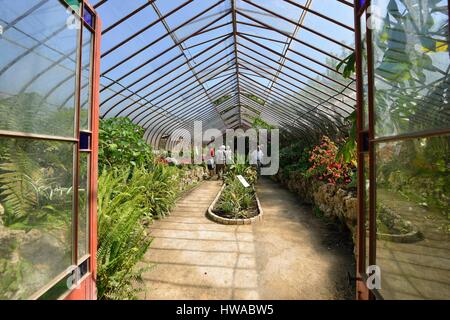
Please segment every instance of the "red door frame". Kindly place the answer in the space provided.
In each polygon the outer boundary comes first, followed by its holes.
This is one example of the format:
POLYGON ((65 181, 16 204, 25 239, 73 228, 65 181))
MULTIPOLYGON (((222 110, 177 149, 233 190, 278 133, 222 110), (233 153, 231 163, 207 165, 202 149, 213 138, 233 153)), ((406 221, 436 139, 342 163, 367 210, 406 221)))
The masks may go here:
POLYGON ((78 287, 72 290, 64 299, 67 300, 94 300, 97 298, 96 289, 96 279, 97 263, 96 259, 97 247, 97 192, 98 170, 98 143, 99 121, 100 64, 101 50, 101 37, 102 23, 94 8, 86 0, 82 0, 83 8, 87 7, 94 17, 93 38, 92 69, 91 111, 91 150, 89 182, 89 227, 89 271, 81 280, 78 287))
MULTIPOLYGON (((400 140, 429 137, 437 135, 446 135, 450 133, 449 129, 442 129, 430 130, 422 132, 399 135, 393 137, 375 138, 374 133, 375 122, 374 99, 374 69, 372 35, 371 29, 366 27, 367 64, 368 84, 367 97, 364 97, 363 84, 362 42, 361 17, 370 18, 370 13, 367 9, 371 4, 371 0, 366 0, 362 6, 360 0, 354 0, 355 30, 355 46, 357 89, 357 123, 358 139, 357 143, 358 149, 358 218, 357 229, 358 233, 357 240, 357 264, 356 295, 358 300, 365 300, 384 299, 377 289, 369 290, 366 284, 367 275, 366 270, 367 264, 376 266, 376 179, 375 175, 376 163, 375 145, 381 141, 400 140), (369 156, 368 163, 368 173, 364 169, 367 155, 369 156), (368 178, 369 182, 369 190, 366 191, 365 182, 368 178), (366 105, 368 110, 364 110, 364 99, 368 99, 366 105), (364 127, 365 120, 369 126, 364 127), (365 229, 368 221, 368 230, 365 229), (368 115, 368 119, 363 118, 368 115), (365 202, 368 197, 368 203, 365 202)), ((448 13, 450 17, 450 0, 447 0, 448 13)), ((450 34, 450 24, 447 30, 450 34)))

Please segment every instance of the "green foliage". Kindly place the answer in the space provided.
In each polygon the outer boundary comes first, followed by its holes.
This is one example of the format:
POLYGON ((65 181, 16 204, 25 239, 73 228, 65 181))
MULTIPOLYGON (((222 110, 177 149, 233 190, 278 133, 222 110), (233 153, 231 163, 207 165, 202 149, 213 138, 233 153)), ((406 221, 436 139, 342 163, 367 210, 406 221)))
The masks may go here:
POLYGON ((310 160, 311 166, 305 174, 308 177, 315 177, 324 182, 335 184, 350 183, 353 175, 353 168, 351 164, 340 162, 338 158, 337 159, 338 148, 334 142, 328 137, 324 136, 320 144, 314 147, 310 153, 310 160))
POLYGON ((105 170, 99 178, 98 201, 98 220, 97 285, 98 299, 135 299, 138 291, 135 287, 135 281, 139 281, 145 269, 135 266, 140 261, 150 245, 151 240, 142 221, 146 211, 142 206, 144 196, 135 188, 128 188, 127 182, 130 173, 127 167, 118 167, 107 172, 105 170))
POLYGON ((132 177, 127 184, 127 191, 132 194, 136 193, 142 195, 140 205, 145 211, 145 216, 150 219, 157 218, 161 218, 168 214, 170 210, 173 206, 178 195, 181 189, 180 180, 181 170, 176 167, 167 166, 162 164, 157 164, 151 171, 143 167, 133 169, 132 177))
POLYGON ((6 130, 62 136, 72 137, 74 132, 74 123, 75 111, 73 107, 64 107, 56 108, 47 102, 44 97, 37 93, 22 93, 17 95, 0 99, 0 127, 6 130))
POLYGON ((142 166, 151 167, 154 159, 151 147, 142 139, 144 133, 144 129, 137 125, 133 124, 129 118, 114 118, 100 121, 99 144, 99 164, 100 170, 105 167, 113 167, 122 165, 135 166, 142 166))
POLYGON ((219 98, 212 102, 216 106, 218 106, 231 98, 231 96, 229 95, 225 95, 219 98))
POLYGON ((377 150, 377 184, 390 190, 401 194, 413 202, 437 209, 447 215, 450 190, 450 165, 449 161, 450 147, 450 141, 449 137, 432 137, 432 138, 413 140, 408 140, 395 144, 388 144, 377 150))
POLYGON ((237 219, 242 218, 247 218, 253 216, 257 210, 256 205, 256 196, 255 190, 253 186, 245 188, 237 178, 232 179, 230 177, 226 182, 226 187, 225 187, 217 204, 216 205, 215 210, 223 216, 227 218, 237 219))
POLYGON ((257 173, 255 168, 247 163, 243 163, 245 162, 241 160, 243 159, 238 159, 238 161, 230 166, 229 167, 227 172, 225 176, 225 180, 228 181, 232 181, 236 180, 236 176, 239 175, 243 176, 247 181, 250 185, 255 185, 257 181, 257 173))
POLYGON ((260 105, 264 105, 265 103, 265 101, 261 98, 259 96, 253 95, 255 94, 244 93, 245 96, 250 99, 254 101, 260 105))
POLYGON ((324 218, 324 214, 320 209, 319 207, 315 206, 313 206, 313 214, 318 218, 324 218))
POLYGON ((375 58, 375 98, 376 131, 379 136, 390 135, 394 132, 403 133, 448 126, 447 117, 439 116, 448 110, 448 98, 447 94, 449 77, 448 66, 448 21, 445 17, 445 8, 439 6, 439 1, 427 1, 426 5, 421 1, 389 1, 381 28, 374 35, 374 44, 377 54, 375 58))
POLYGON ((306 171, 309 167, 309 153, 312 147, 302 142, 297 142, 281 149, 280 152, 280 167, 284 169, 290 168, 296 170, 302 171, 306 171))
POLYGON ((136 266, 150 246, 151 240, 146 231, 146 226, 154 219, 164 217, 174 205, 177 198, 184 188, 181 178, 185 170, 159 163, 150 170, 143 166, 139 167, 120 166, 103 171, 99 179, 98 204, 98 279, 97 283, 99 299, 134 299, 139 291, 135 284, 140 281, 142 272, 147 269, 136 266))
POLYGON ((42 175, 37 164, 21 149, 6 155, 9 161, 0 164, 1 175, 0 173, 1 196, 2 201, 5 205, 5 212, 3 220, 6 225, 10 225, 26 218, 32 208, 36 207, 38 203, 38 198, 37 191, 35 187, 35 181, 42 180, 42 175))
POLYGON ((2 219, 5 225, 13 227, 23 227, 28 229, 38 225, 52 224, 69 223, 67 209, 72 197, 72 166, 72 147, 66 144, 49 141, 18 140, 3 141, 1 145, 4 152, 0 159, 0 201, 5 207, 2 219))
POLYGON ((215 207, 214 210, 221 215, 227 218, 237 219, 242 218, 247 218, 255 215, 257 211, 255 186, 257 181, 257 173, 255 167, 252 166, 238 158, 235 164, 234 164, 229 167, 224 179, 225 187, 220 198, 215 207), (243 176, 250 185, 250 187, 245 188, 237 177, 239 175, 243 176))
POLYGON ((344 66, 342 73, 343 77, 348 79, 349 78, 355 73, 356 69, 356 57, 355 52, 352 52, 352 53, 340 62, 336 67, 336 71, 340 72, 340 69, 344 66))
POLYGON ((264 129, 268 130, 275 129, 275 126, 271 125, 262 119, 263 118, 258 117, 254 117, 253 120, 252 124, 252 128, 259 129, 264 129))
POLYGON ((151 243, 151 239, 146 231, 146 227, 152 220, 164 217, 174 205, 177 198, 187 186, 184 180, 186 167, 170 166, 162 159, 154 159, 150 146, 142 138, 145 131, 126 118, 115 118, 101 121, 99 161, 102 173, 99 179, 98 204, 98 279, 97 283, 99 299, 135 299, 139 291, 136 285, 145 269, 137 266, 151 243))
POLYGON ((355 167, 357 164, 356 158, 357 152, 357 115, 356 110, 350 114, 345 120, 350 126, 349 131, 348 137, 344 141, 344 142, 340 147, 336 157, 341 161, 345 163, 352 163, 355 167))

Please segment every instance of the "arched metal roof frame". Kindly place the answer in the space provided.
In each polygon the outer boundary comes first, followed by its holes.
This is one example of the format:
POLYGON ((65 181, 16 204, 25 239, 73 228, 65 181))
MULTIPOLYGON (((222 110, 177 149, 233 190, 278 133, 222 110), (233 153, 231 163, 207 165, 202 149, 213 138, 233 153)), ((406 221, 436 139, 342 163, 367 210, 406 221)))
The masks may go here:
MULTIPOLYGON (((256 54, 260 54, 260 52, 256 52, 248 46, 242 44, 238 44, 236 38, 240 37, 248 40, 249 38, 248 34, 243 34, 239 35, 237 30, 237 26, 239 23, 237 20, 238 13, 245 17, 251 19, 253 18, 245 13, 239 12, 238 11, 235 6, 235 1, 232 1, 231 8, 231 14, 233 18, 233 35, 234 41, 233 45, 235 48, 235 58, 236 78, 237 86, 236 90, 238 93, 239 100, 238 100, 236 108, 238 108, 240 115, 241 113, 241 109, 240 93, 242 85, 240 83, 241 74, 239 69, 243 61, 248 64, 248 60, 241 58, 240 54, 241 55, 247 56, 248 59, 252 59, 258 62, 258 64, 264 64, 268 67, 271 67, 271 70, 275 70, 274 68, 266 64, 260 59, 255 59, 254 55, 250 56, 238 47, 241 46, 252 51, 256 54)), ((328 101, 336 98, 329 94, 325 92, 323 93, 328 96, 327 102, 325 101, 310 91, 307 91, 307 96, 304 96, 303 98, 314 105, 319 105, 325 106, 326 110, 328 104, 337 107, 328 101), (317 100, 310 99, 311 94, 317 100)), ((287 81, 290 86, 294 85, 294 87, 300 90, 304 88, 293 84, 299 82, 298 79, 295 79, 291 76, 285 72, 281 71, 285 66, 283 62, 278 64, 280 70, 276 70, 277 75, 270 74, 275 77, 277 77, 282 81, 286 82, 287 80, 281 77, 284 76, 294 81, 287 81)), ((330 21, 353 31, 353 28, 337 21, 311 9, 304 7, 300 4, 292 1, 286 1, 296 6, 300 6, 304 9, 308 9, 307 12, 314 14, 330 21)), ((157 135, 163 135, 167 127, 173 126, 175 120, 165 119, 160 121, 158 129, 156 128, 157 135)), ((156 120, 162 117, 161 114, 157 115, 150 115, 153 114, 146 109, 143 113, 148 113, 148 119, 144 122, 142 122, 142 119, 138 121, 145 127, 154 120, 156 120)), ((324 85, 316 80, 305 74, 300 71, 289 68, 290 70, 298 75, 301 75, 313 81, 318 85, 324 85)), ((184 111, 191 106, 188 103, 184 105, 181 103, 170 106, 172 109, 179 108, 181 104, 182 106, 180 110, 184 111)), ((297 62, 296 64, 313 72, 317 74, 321 73, 312 67, 305 66, 297 62)), ((321 35, 321 34, 309 28, 309 31, 315 32, 316 34, 320 35, 325 39, 329 41, 338 42, 325 35, 321 35)), ((253 20, 256 24, 271 29, 276 29, 272 28, 266 24, 262 23, 256 19, 253 20)), ((211 41, 218 39, 223 40, 231 34, 227 34, 222 36, 214 37, 211 41)), ((337 111, 330 109, 330 113, 324 112, 329 115, 324 117, 328 119, 328 116, 338 114, 337 111)), ((263 7, 250 1, 242 0, 245 2, 251 4, 260 9, 263 7)), ((301 84, 308 86, 313 90, 317 90, 317 87, 313 87, 303 81, 300 81, 301 84)), ((255 69, 260 70, 259 66, 253 64, 252 73, 258 73, 255 69)), ((347 110, 342 110, 342 113, 339 113, 341 117, 348 114, 347 110)), ((303 110, 303 112, 307 113, 311 110, 311 105, 303 110)), ((273 15, 277 16, 277 14, 270 10, 264 10, 273 15)), ((285 86, 284 89, 286 91, 290 91, 295 94, 289 87, 285 86)), ((294 59, 287 59, 283 56, 283 60, 293 61, 296 62, 294 59)), ((206 104, 205 99, 200 99, 203 103, 202 108, 206 104)), ((192 110, 187 113, 188 116, 196 112, 192 110)), ((339 84, 344 87, 344 90, 349 87, 344 84, 339 84)), ((227 95, 231 93, 227 90, 222 95, 227 95)), ((338 93, 345 95, 345 93, 332 89, 338 93)), ((309 122, 302 124, 305 126, 310 126, 309 122)), ((299 40, 292 37, 289 39, 297 41, 299 40)), ((213 5, 213 7, 217 4, 224 2, 220 1, 213 5)), ((343 0, 343 4, 351 5, 343 0)), ((206 11, 204 11, 196 17, 201 16, 206 11)), ((351 49, 350 47, 344 44, 343 47, 348 47, 346 48, 351 49)), ((354 98, 347 96, 349 99, 354 101, 354 98)), ((137 109, 133 109, 131 113, 135 113, 137 109)), ((352 106, 344 102, 347 106, 351 108, 352 106)), ((153 8, 155 5, 155 0, 152 3, 153 8)), ((296 122, 303 122, 296 118, 296 122)), ((284 31, 279 30, 274 30, 282 33, 284 31)), ((271 88, 270 93, 276 90, 271 88)), ((276 109, 271 108, 272 112, 276 111, 276 109)), ((259 44, 260 46, 264 48, 264 44, 259 44)), ((121 18, 122 23, 126 18, 121 18)), ((278 117, 281 117, 280 112, 278 112, 278 117)), ((231 118, 225 119, 224 123, 230 119, 231 118)), ((136 120, 137 116, 133 116, 134 120, 136 120)), ((321 62, 317 61, 316 64, 321 64, 321 62)), ((290 20, 289 20, 290 23, 296 23, 290 20)), ((274 80, 271 86, 276 83, 274 80)), ((108 30, 108 31, 112 30, 111 26, 108 30)), ((336 83, 338 82, 332 79, 330 79, 336 83)), ((253 89, 253 94, 255 94, 255 89, 253 89)), ((197 94, 198 90, 195 92, 192 94, 197 94)), ((302 105, 306 102, 302 100, 302 105)), ((186 116, 186 112, 181 115, 186 116)), ((160 13, 159 18, 163 17, 160 13)), ((210 41, 206 41, 205 41, 202 43, 206 43, 210 41)), ((194 19, 190 19, 189 21, 196 20, 194 19)), ((327 76, 322 74, 326 79, 327 76)), ((214 25, 212 23, 207 26, 214 25)), ((168 29, 166 26, 166 29, 170 30, 170 26, 168 29)), ((169 33, 173 34, 173 30, 169 33)), ((277 62, 272 59, 271 60, 273 62, 277 62)), ((138 12, 138 9, 133 12, 138 12)), ((287 21, 288 19, 281 18, 287 21)), ((221 19, 216 19, 215 22, 221 19)), ((209 50, 208 49, 203 51, 205 52, 209 50)), ((253 40, 254 43, 258 41, 253 40)), ((339 58, 335 60, 340 61, 339 58)), ((260 77, 264 75, 259 74, 260 77)), ((191 109, 195 109, 199 106, 195 106, 197 107, 191 109)), ((338 99, 339 103, 342 102, 338 99)), ((149 6, 146 3, 145 6, 149 6)), ((230 66, 231 69, 234 66, 230 66)), ((159 101, 160 103, 165 101, 159 101)), ((142 115, 142 113, 142 112, 138 114, 142 115)), ((279 19, 281 17, 278 15, 279 19)), ((175 44, 178 46, 180 44, 175 44)), ((202 119, 201 117, 197 119, 202 119)), ((148 138, 150 135, 148 133, 148 138)), ((336 106, 339 108, 339 105, 336 106)), ((186 5, 186 3, 182 3, 186 5)), ((199 96, 195 96, 196 98, 199 96)), ((180 24, 183 25, 184 23, 180 24)), ((284 94, 286 95, 285 91, 284 94)), ((261 93, 257 94, 260 95, 261 93)), ((222 18, 222 16, 219 17, 222 18)))
MULTIPOLYGON (((262 118, 281 127, 285 126, 299 136, 320 132, 340 131, 342 119, 354 109, 355 78, 343 79, 333 66, 324 62, 325 57, 338 64, 342 58, 301 36, 303 32, 312 33, 318 42, 337 46, 347 53, 353 50, 352 46, 306 23, 310 16, 352 33, 353 26, 319 10, 313 9, 314 0, 277 0, 283 4, 299 10, 298 18, 289 17, 267 6, 264 1, 250 0, 208 0, 208 5, 193 14, 188 10, 200 0, 173 0, 169 10, 160 10, 161 0, 141 0, 132 10, 120 13, 116 19, 104 24, 103 35, 113 37, 117 29, 146 10, 153 10, 157 18, 142 25, 127 25, 132 29, 127 36, 108 48, 104 47, 102 70, 102 86, 101 117, 126 116, 146 130, 146 139, 153 144, 163 136, 178 128, 192 130, 194 119, 217 125, 219 130, 233 127, 250 126, 248 105, 259 111, 262 118), (166 32, 146 39, 141 47, 130 47, 130 42, 157 26, 166 32), (224 119, 219 108, 232 102, 217 105, 213 103, 219 98, 231 95, 235 98, 224 119), (115 55, 119 49, 126 49, 127 55, 109 66, 104 60, 115 55), (243 94, 251 94, 261 98, 265 102, 260 105, 243 94), (173 24, 168 21, 181 14, 186 18, 173 24), (168 46, 157 47, 169 39, 173 43, 168 46), (275 21, 284 23, 283 28, 270 22, 275 21), (141 54, 139 62, 128 63, 141 54), (202 24, 189 32, 190 25, 202 24), (282 51, 276 50, 276 45, 283 45, 282 51), (175 84, 174 76, 182 80, 175 84), (161 57, 166 57, 167 61, 160 62, 161 57), (157 54, 149 53, 156 48, 157 54), (255 32, 263 29, 263 34, 255 32)), ((57 31, 36 43, 0 69, 0 73, 4 73, 39 46, 47 46, 58 55, 58 50, 47 45, 48 41, 59 33, 57 31)), ((59 57, 46 69, 36 74, 21 90, 25 92, 32 83, 51 69, 61 65, 70 55, 60 52, 59 57)), ((13 27, 48 1, 42 0, 4 27, 4 30, 13 27)), ((106 4, 117 5, 117 0, 91 1, 101 17, 106 4)), ((345 0, 333 0, 341 5, 349 8, 349 14, 353 14, 353 3, 345 0)), ((67 75, 46 93, 47 97, 68 80, 67 75)), ((72 99, 72 94, 65 101, 72 99)))

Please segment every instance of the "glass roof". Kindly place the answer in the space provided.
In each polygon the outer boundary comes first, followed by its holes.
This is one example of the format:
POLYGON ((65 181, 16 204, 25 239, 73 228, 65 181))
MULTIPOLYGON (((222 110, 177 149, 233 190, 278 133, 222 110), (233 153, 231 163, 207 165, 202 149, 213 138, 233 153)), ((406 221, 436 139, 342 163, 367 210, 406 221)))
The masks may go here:
MULTIPOLYGON (((161 139, 177 129, 193 130, 194 120, 203 120, 203 129, 216 128, 223 131, 228 128, 248 127, 258 117, 298 137, 339 132, 344 118, 353 112, 356 103, 355 78, 345 79, 336 69, 337 64, 352 53, 354 46, 353 1, 347 0, 135 0, 90 0, 102 20, 100 116, 104 118, 127 117, 146 129, 145 137, 150 144, 157 145, 161 139)), ((41 1, 34 0, 35 5, 26 8, 40 10, 41 1)), ((38 37, 51 37, 44 33, 32 32, 38 37)), ((22 46, 34 46, 26 43, 25 38, 22 46)), ((2 19, 8 22, 9 16, 5 15, 2 19)), ((11 19, 18 14, 11 13, 11 19)))

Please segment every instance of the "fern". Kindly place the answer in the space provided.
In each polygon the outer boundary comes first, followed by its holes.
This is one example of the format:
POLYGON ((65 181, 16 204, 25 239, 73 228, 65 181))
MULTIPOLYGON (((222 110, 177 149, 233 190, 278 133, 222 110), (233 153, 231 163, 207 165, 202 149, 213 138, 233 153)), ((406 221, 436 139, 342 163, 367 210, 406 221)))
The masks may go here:
POLYGON ((138 290, 134 287, 134 282, 139 281, 146 268, 139 268, 135 265, 140 261, 150 245, 151 241, 142 222, 145 210, 142 206, 143 197, 139 189, 128 183, 129 170, 125 168, 121 168, 108 172, 103 172, 99 179, 98 204, 98 249, 97 253, 98 269, 98 279, 97 283, 99 299, 134 299, 138 290))
POLYGON ((9 149, 13 151, 3 156, 6 161, 0 164, 0 194, 2 201, 6 206, 5 219, 5 224, 11 224, 26 218, 30 211, 39 205, 39 197, 36 182, 43 179, 43 175, 38 165, 28 153, 15 143, 14 148, 9 149))

